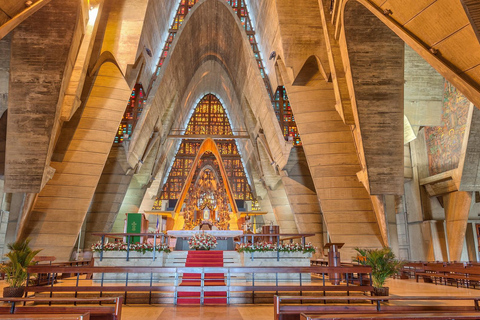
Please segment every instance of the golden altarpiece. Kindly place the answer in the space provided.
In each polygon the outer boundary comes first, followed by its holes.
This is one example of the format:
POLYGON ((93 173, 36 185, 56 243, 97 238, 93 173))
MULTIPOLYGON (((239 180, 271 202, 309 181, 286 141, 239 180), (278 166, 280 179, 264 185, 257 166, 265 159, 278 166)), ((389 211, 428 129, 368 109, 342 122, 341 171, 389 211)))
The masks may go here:
POLYGON ((158 206, 161 200, 175 204, 174 212, 178 213, 183 212, 184 223, 182 229, 187 230, 200 229, 204 227, 221 230, 236 229, 240 226, 231 222, 232 214, 238 215, 237 203, 254 200, 241 158, 227 114, 219 99, 214 94, 207 94, 198 102, 185 131, 185 136, 224 136, 232 136, 232 139, 183 139, 181 143, 165 184, 161 190, 153 209, 160 209, 158 206))

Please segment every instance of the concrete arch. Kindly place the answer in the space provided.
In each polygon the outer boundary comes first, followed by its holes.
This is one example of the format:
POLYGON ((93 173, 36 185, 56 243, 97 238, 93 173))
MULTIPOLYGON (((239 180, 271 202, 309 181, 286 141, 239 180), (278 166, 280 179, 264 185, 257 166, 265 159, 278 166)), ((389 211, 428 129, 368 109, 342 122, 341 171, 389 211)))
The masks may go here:
POLYGON ((289 148, 284 140, 262 79, 259 72, 249 43, 246 34, 237 17, 226 2, 219 0, 203 0, 198 2, 182 25, 171 47, 169 55, 162 68, 157 81, 151 92, 146 111, 138 126, 139 130, 132 140, 129 152, 129 162, 135 163, 136 155, 141 154, 147 143, 148 137, 157 124, 158 119, 166 119, 165 115, 174 112, 178 109, 181 98, 184 94, 188 94, 188 86, 196 71, 204 64, 214 59, 221 64, 233 85, 233 90, 243 106, 245 101, 250 105, 255 116, 260 124, 265 130, 270 148, 278 165, 282 168, 287 162, 289 148), (162 79, 169 79, 168 83, 162 79))
POLYGON ((380 231, 385 227, 379 225, 369 194, 358 180, 356 174, 361 169, 350 127, 345 125, 335 108, 335 97, 333 84, 320 79, 315 79, 309 82, 307 86, 294 86, 283 60, 280 56, 277 60, 278 69, 284 82, 301 137, 306 158, 325 223, 324 227, 328 230, 331 242, 341 242, 345 243, 343 251, 344 257, 350 257, 355 255, 354 247, 377 248, 387 244, 387 238, 385 233, 380 231))
MULTIPOLYGON (((183 129, 190 119, 191 113, 196 107, 199 100, 207 93, 213 93, 218 97, 229 115, 232 129, 246 131, 251 137, 256 135, 255 127, 248 129, 245 120, 243 104, 235 92, 233 84, 223 68, 217 61, 209 60, 204 63, 198 68, 190 82, 184 95, 179 100, 178 107, 173 110, 170 123, 163 123, 163 132, 164 136, 168 134, 169 128, 183 129)), ((258 169, 254 153, 254 143, 249 139, 237 140, 237 145, 242 156, 247 174, 251 177, 255 176, 258 169)), ((174 152, 170 152, 167 162, 171 164, 175 156, 174 152)), ((179 145, 181 141, 176 141, 170 148, 176 149, 179 145)), ((252 188, 254 188, 253 180, 252 182, 252 188)), ((166 148, 164 152, 169 152, 166 148)))
POLYGON ((307 58, 301 69, 294 79, 293 85, 306 85, 310 80, 319 75, 327 82, 331 82, 331 74, 326 71, 319 57, 315 55, 311 55, 311 56, 307 58))
POLYGON ((20 237, 32 237, 31 246, 36 249, 43 248, 43 254, 56 256, 60 260, 69 260, 72 249, 76 241, 100 178, 119 124, 125 111, 125 104, 131 94, 131 90, 119 68, 111 62, 105 62, 99 69, 84 111, 73 136, 72 141, 67 148, 63 162, 52 162, 52 166, 55 170, 52 178, 39 193, 31 211, 24 219, 25 225, 19 232, 20 237))
POLYGON ((223 165, 222 158, 216 144, 213 139, 207 137, 202 143, 196 156, 181 192, 181 195, 175 207, 174 211, 177 215, 181 209, 194 176, 195 172, 200 160, 204 153, 208 151, 212 153, 215 157, 218 163, 222 179, 226 189, 226 192, 234 214, 238 214, 238 209, 236 205, 234 197, 228 178, 226 171, 223 165))

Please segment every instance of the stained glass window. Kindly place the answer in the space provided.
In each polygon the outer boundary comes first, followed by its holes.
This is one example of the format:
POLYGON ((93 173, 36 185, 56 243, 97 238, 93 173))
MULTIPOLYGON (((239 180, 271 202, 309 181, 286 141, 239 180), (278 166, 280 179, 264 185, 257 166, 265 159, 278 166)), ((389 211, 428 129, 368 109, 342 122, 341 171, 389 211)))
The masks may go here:
MULTIPOLYGON (((233 135, 229 120, 225 111, 221 103, 216 96, 212 94, 208 94, 201 99, 196 108, 187 126, 186 134, 208 134, 233 135)), ((162 189, 158 199, 167 200, 179 198, 189 172, 203 140, 189 139, 184 139, 180 146, 173 164, 167 181, 162 189)), ((235 199, 242 200, 252 200, 253 198, 251 190, 236 143, 234 139, 229 140, 215 140, 225 168, 235 199)), ((203 166, 205 161, 213 161, 208 157, 202 157, 199 164, 199 168, 203 166)), ((214 167, 219 170, 218 163, 214 167)))
POLYGON ((298 132, 295 120, 288 98, 286 91, 284 86, 279 86, 274 96, 273 105, 274 103, 274 108, 277 119, 279 122, 284 135, 286 141, 291 141, 295 146, 299 146, 302 144, 298 132))
POLYGON ((140 84, 136 84, 132 92, 130 97, 123 117, 114 140, 114 144, 119 144, 123 142, 123 141, 127 134, 128 139, 130 139, 137 122, 140 117, 142 113, 145 101, 145 98, 142 85, 140 84))

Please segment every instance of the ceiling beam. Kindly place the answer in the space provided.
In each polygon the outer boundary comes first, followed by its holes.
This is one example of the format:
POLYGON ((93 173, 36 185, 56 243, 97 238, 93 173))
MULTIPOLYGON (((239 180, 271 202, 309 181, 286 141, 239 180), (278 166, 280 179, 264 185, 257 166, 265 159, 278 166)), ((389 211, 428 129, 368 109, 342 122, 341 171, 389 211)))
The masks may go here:
POLYGON ((50 2, 52 0, 39 0, 24 10, 2 25, 0 27, 0 40, 22 22, 40 9, 50 2))

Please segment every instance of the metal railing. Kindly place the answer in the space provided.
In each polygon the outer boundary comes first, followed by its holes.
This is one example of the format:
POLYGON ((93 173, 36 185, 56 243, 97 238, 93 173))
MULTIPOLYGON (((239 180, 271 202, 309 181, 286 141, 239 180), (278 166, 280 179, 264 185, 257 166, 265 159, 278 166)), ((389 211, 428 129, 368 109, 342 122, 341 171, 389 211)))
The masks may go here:
MULTIPOLYGON (((171 238, 175 238, 175 237, 162 233, 95 233, 91 235, 100 236, 101 247, 99 253, 99 260, 103 262, 106 242, 106 239, 115 239, 116 241, 119 239, 127 239, 126 245, 126 261, 130 261, 130 251, 131 253, 130 245, 133 244, 132 237, 140 237, 153 238, 153 249, 151 258, 155 261, 156 259, 157 251, 155 247, 157 244, 157 239, 160 239, 160 245, 168 245, 171 238)), ((276 251, 276 260, 280 261, 280 244, 286 241, 293 242, 297 239, 299 239, 303 247, 306 243, 306 238, 314 236, 316 234, 287 234, 279 233, 273 234, 270 233, 266 234, 245 234, 240 237, 240 244, 245 244, 258 242, 259 238, 268 239, 266 242, 275 243, 277 247, 276 251)), ((250 258, 253 262, 255 258, 255 254, 251 251, 250 258)))
MULTIPOLYGON (((163 292, 172 293, 173 303, 177 303, 179 288, 186 291, 199 290, 202 300, 206 291, 225 291, 227 303, 231 302, 231 293, 236 292, 252 292, 252 303, 255 303, 255 292, 297 292, 301 295, 305 292, 331 292, 343 291, 348 294, 352 291, 363 292, 372 291, 371 268, 366 266, 344 267, 72 267, 50 266, 30 266, 28 270, 29 275, 35 273, 44 273, 53 274, 66 273, 75 275, 71 279, 75 284, 70 286, 64 281, 60 286, 53 282, 45 286, 27 286, 26 292, 49 292, 51 297, 54 292, 73 292, 76 298, 79 292, 97 292, 101 295, 106 292, 124 292, 124 302, 127 303, 127 292, 144 292, 149 294, 148 302, 152 304, 152 292, 163 292), (200 286, 180 284, 185 273, 200 275, 200 286), (212 286, 205 286, 205 274, 224 274, 213 280, 223 281, 224 285, 212 286), (83 274, 94 274, 99 285, 83 284, 93 280, 79 278, 83 274), (330 285, 326 282, 335 281, 329 275, 341 275, 343 283, 339 285, 330 285), (298 282, 291 280, 282 280, 281 274, 298 274, 298 282), (109 280, 107 274, 125 274, 124 280, 109 280), (315 274, 318 278, 315 282, 305 281, 305 274, 315 274), (262 276, 275 275, 274 279, 268 280, 262 279, 262 276), (129 275, 143 275, 141 279, 129 277, 129 275), (157 278, 163 276, 162 281, 157 278)), ((209 276, 208 280, 212 280, 209 276)))
POLYGON ((163 233, 95 233, 91 235, 100 236, 101 240, 100 239, 101 244, 99 261, 103 260, 104 251, 106 242, 105 241, 106 239, 111 238, 117 240, 126 238, 127 240, 126 245, 127 243, 126 252, 126 261, 129 261, 130 255, 130 245, 134 243, 132 243, 132 237, 140 237, 153 238, 153 244, 152 259, 156 261, 156 251, 157 239, 161 239, 160 241, 160 245, 168 245, 170 236, 163 233))
MULTIPOLYGON (((250 243, 255 244, 255 238, 268 238, 267 242, 276 243, 276 258, 278 262, 280 259, 280 254, 281 250, 280 247, 280 243, 283 243, 284 241, 288 241, 292 244, 296 238, 301 240, 301 244, 304 248, 306 244, 306 238, 309 237, 315 236, 315 234, 289 234, 277 233, 275 234, 269 233, 267 234, 244 234, 241 239, 241 243, 244 244, 250 243)), ((254 250, 250 254, 250 258, 252 261, 255 259, 254 250)))

